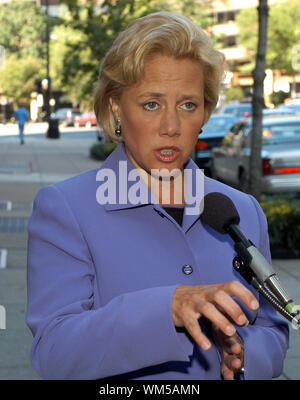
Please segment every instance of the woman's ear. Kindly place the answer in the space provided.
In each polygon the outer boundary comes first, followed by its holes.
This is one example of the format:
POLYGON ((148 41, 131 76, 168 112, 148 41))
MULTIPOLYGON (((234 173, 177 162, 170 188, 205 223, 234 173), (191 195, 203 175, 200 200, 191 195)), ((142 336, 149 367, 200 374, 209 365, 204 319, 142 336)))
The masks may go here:
POLYGON ((120 109, 119 102, 115 99, 111 97, 110 96, 109 101, 110 105, 115 118, 115 120, 120 119, 120 109))

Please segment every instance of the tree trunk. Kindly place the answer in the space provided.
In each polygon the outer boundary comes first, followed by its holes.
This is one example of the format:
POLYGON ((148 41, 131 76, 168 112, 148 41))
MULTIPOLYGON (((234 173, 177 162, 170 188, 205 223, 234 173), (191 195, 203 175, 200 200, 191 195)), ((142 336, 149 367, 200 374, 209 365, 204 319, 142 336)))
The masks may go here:
POLYGON ((253 195, 259 202, 261 194, 262 160, 261 158, 262 136, 262 111, 264 107, 264 101, 263 84, 265 76, 265 64, 267 41, 268 4, 268 0, 259 0, 258 12, 259 20, 259 30, 258 45, 256 59, 256 66, 252 73, 254 81, 252 103, 252 121, 251 144, 250 170, 249 179, 249 193, 253 195))

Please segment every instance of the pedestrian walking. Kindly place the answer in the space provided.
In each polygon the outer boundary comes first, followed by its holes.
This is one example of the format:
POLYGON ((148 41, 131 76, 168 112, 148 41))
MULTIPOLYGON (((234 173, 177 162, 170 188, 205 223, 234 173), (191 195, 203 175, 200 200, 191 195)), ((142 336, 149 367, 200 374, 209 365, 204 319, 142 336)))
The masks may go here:
POLYGON ((24 144, 24 128, 25 124, 29 118, 29 115, 27 110, 21 105, 20 105, 14 114, 15 119, 18 121, 19 132, 20 140, 20 144, 24 144))

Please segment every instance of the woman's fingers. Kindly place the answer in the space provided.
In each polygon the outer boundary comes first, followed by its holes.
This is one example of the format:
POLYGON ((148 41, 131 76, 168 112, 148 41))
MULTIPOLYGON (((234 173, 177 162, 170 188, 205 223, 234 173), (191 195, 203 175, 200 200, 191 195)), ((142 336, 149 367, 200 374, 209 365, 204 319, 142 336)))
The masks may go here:
POLYGON ((243 351, 243 347, 242 342, 238 337, 238 333, 232 336, 228 336, 224 334, 221 330, 213 325, 213 334, 216 345, 220 348, 221 352, 225 351, 229 354, 234 354, 238 355, 239 354, 243 351))
MULTIPOLYGON (((223 284, 187 286, 179 286, 174 293, 172 305, 172 315, 175 326, 180 327, 185 327, 201 348, 207 350, 211 345, 207 338, 202 332, 198 321, 201 316, 204 316, 220 329, 225 335, 230 336, 234 335, 236 331, 231 321, 235 322, 238 325, 244 325, 248 322, 246 316, 238 304, 232 298, 233 295, 239 298, 250 308, 257 309, 259 305, 254 295, 240 283, 236 281, 231 281, 223 284)), ((238 351, 238 345, 236 345, 234 351, 238 351)))
POLYGON ((221 367, 221 372, 223 376, 224 380, 234 380, 234 370, 232 368, 228 367, 226 363, 223 360, 221 367))
POLYGON ((224 380, 234 380, 234 372, 231 370, 225 365, 223 365, 221 369, 221 372, 223 376, 224 380))
POLYGON ((228 368, 234 371, 238 371, 241 367, 242 365, 242 361, 235 355, 226 355, 223 361, 228 368))
POLYGON ((197 305, 197 310, 208 319, 222 331, 225 335, 229 336, 233 335, 236 331, 235 328, 229 320, 219 311, 215 305, 209 302, 200 300, 197 305))
POLYGON ((216 304, 217 308, 226 315, 230 317, 237 325, 245 325, 249 322, 248 321, 246 316, 239 305, 234 301, 230 295, 223 290, 218 290, 213 294, 212 299, 212 301, 216 304))
POLYGON ((192 310, 187 310, 187 311, 183 313, 182 317, 184 326, 199 346, 204 350, 208 350, 211 346, 211 344, 207 337, 204 335, 199 324, 198 320, 200 316, 192 310))
POLYGON ((229 354, 237 355, 241 353, 242 349, 242 346, 238 342, 233 339, 231 341, 231 337, 230 336, 229 340, 224 340, 223 345, 223 349, 229 354))
POLYGON ((235 296, 242 300, 245 305, 249 308, 253 310, 254 310, 258 309, 259 305, 259 304, 254 295, 254 294, 238 281, 231 281, 223 284, 223 290, 231 296, 235 296))

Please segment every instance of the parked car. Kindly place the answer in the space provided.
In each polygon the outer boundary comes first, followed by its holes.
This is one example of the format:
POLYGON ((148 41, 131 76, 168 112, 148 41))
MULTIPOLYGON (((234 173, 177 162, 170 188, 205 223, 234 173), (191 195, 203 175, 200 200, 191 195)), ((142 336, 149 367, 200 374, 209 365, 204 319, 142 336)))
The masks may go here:
POLYGON ((209 175, 210 171, 211 149, 221 143, 223 138, 227 132, 238 119, 233 115, 227 114, 221 115, 217 114, 213 114, 210 118, 208 122, 203 126, 203 131, 199 134, 197 143, 195 149, 194 156, 194 160, 199 167, 205 170, 209 175))
POLYGON ((75 117, 75 126, 78 127, 84 126, 88 128, 89 128, 92 126, 96 126, 97 124, 97 120, 95 115, 94 112, 83 112, 83 113, 75 117))
POLYGON ((295 114, 300 114, 300 104, 282 104, 280 105, 279 105, 277 109, 288 111, 290 111, 294 113, 295 114))
POLYGON ((267 116, 282 115, 294 115, 295 113, 292 109, 286 108, 276 108, 274 109, 263 109, 263 116, 267 116))
MULTIPOLYGON (((264 193, 287 192, 300 192, 300 116, 279 116, 275 117, 266 117, 263 119, 262 144, 262 184, 261 188, 264 193)), ((249 176, 251 128, 252 122, 250 118, 237 121, 225 136, 221 146, 213 149, 212 153, 211 168, 213 177, 221 180, 226 183, 244 190, 249 176)))
POLYGON ((61 124, 64 126, 74 126, 75 118, 77 116, 81 114, 78 111, 74 110, 71 108, 60 108, 62 109, 58 109, 55 113, 54 112, 51 116, 52 119, 57 119, 59 120, 59 124, 61 124))
POLYGON ((251 117, 252 107, 251 103, 242 103, 236 102, 238 103, 232 103, 226 106, 221 109, 220 114, 231 114, 237 117, 238 118, 240 118, 251 117))

